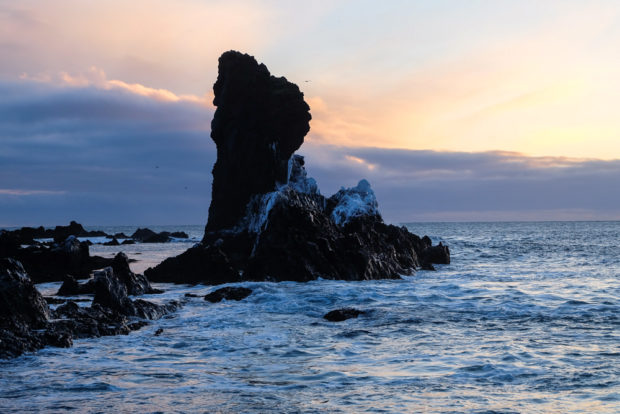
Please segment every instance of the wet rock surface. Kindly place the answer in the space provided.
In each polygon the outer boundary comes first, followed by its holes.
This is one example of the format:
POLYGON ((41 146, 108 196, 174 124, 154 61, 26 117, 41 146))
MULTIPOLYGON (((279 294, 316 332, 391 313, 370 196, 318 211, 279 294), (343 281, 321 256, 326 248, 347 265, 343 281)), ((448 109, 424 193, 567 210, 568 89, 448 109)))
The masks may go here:
MULTIPOLYGON (((11 257, 21 262, 28 274, 35 283, 54 281, 62 281, 68 275, 82 279, 88 277, 93 270, 101 268, 111 263, 111 259, 94 256, 90 256, 88 243, 79 241, 75 236, 71 235, 61 242, 48 245, 39 243, 24 247, 18 244, 10 246, 6 245, 0 253, 7 257, 11 257)), ((7 233, 0 236, 6 240, 12 239, 11 235, 7 233)))
POLYGON ((353 318, 357 318, 360 315, 366 312, 353 308, 343 308, 341 309, 333 310, 324 315, 324 319, 333 322, 338 322, 353 318))
POLYGON ((201 243, 178 256, 167 260, 145 272, 150 280, 161 282, 218 284, 245 281, 307 281, 319 278, 353 280, 396 278, 432 263, 450 263, 448 246, 433 247, 429 237, 421 238, 409 232, 406 228, 385 224, 380 214, 377 200, 369 182, 362 179, 356 187, 342 189, 328 199, 321 195, 316 182, 306 174, 304 157, 292 153, 300 147, 308 130, 309 115, 308 108, 298 87, 285 79, 272 77, 267 68, 250 56, 231 51, 220 56, 218 78, 214 86, 216 110, 212 124, 212 137, 217 147, 218 157, 213 170, 212 200, 205 235, 201 243))
POLYGON ((145 325, 147 320, 157 319, 178 309, 179 303, 174 301, 161 305, 139 299, 131 300, 127 295, 127 289, 123 278, 116 276, 112 267, 97 272, 93 284, 95 297, 90 307, 80 307, 73 301, 68 301, 54 310, 50 309, 46 299, 36 289, 21 263, 13 259, 0 259, 0 358, 9 358, 18 356, 25 352, 31 352, 46 346, 71 346, 73 338, 95 337, 106 335, 126 334, 145 325))
POLYGON ((79 283, 75 278, 70 275, 67 275, 56 295, 59 296, 72 296, 86 294, 94 294, 94 280, 89 280, 85 283, 79 283))
POLYGON ((242 287, 223 287, 225 288, 218 289, 206 295, 204 299, 212 303, 216 303, 225 300, 232 300, 239 301, 251 295, 252 291, 251 289, 242 287))

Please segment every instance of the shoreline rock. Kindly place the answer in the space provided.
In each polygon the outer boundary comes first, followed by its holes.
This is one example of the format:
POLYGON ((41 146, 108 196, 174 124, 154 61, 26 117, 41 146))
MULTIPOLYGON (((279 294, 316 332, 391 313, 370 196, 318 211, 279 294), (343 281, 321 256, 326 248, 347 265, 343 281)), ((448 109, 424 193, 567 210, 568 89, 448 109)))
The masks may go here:
POLYGON ((113 268, 109 267, 97 273, 93 289, 95 297, 90 307, 80 307, 73 301, 68 301, 51 311, 46 299, 38 292, 21 263, 13 259, 0 259, 0 358, 6 359, 18 356, 26 352, 32 352, 47 346, 70 347, 73 339, 109 335, 126 334, 147 324, 146 320, 153 320, 175 311, 181 306, 175 301, 160 305, 139 299, 132 301, 127 295, 127 289, 123 280, 115 274, 113 268))
POLYGON ((213 169, 212 199, 204 237, 201 243, 145 272, 148 279, 159 282, 219 284, 246 281, 307 281, 319 278, 353 280, 399 278, 401 274, 410 274, 422 267, 429 268, 432 262, 449 263, 449 250, 446 245, 432 247, 429 237, 421 238, 409 232, 406 228, 385 224, 379 212, 377 200, 369 182, 363 179, 354 187, 341 190, 329 198, 322 196, 315 181, 306 174, 304 157, 294 153, 302 144, 309 127, 310 114, 299 88, 285 79, 272 76, 264 64, 260 64, 251 56, 230 50, 219 58, 218 77, 214 87, 216 111, 213 119, 211 136, 217 147, 217 160, 213 169))

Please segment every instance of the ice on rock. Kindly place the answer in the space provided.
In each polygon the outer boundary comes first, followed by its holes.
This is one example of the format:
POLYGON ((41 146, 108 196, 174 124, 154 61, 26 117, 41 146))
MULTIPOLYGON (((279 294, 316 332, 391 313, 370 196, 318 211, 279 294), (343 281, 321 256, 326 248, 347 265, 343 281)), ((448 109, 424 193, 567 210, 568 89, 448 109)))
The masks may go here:
POLYGON ((332 198, 336 203, 331 215, 332 219, 337 225, 342 226, 349 222, 352 218, 364 216, 379 216, 378 205, 374 192, 371 188, 370 183, 363 178, 356 187, 345 189, 343 186, 332 198))
POLYGON ((248 206, 248 213, 246 216, 246 224, 248 232, 259 234, 266 226, 269 214, 269 213, 275 204, 275 202, 279 195, 281 190, 277 190, 269 193, 258 196, 251 200, 248 206))
POLYGON ((288 181, 285 185, 280 185, 277 190, 253 198, 248 205, 248 211, 245 218, 245 226, 249 232, 258 234, 265 229, 268 221, 269 213, 280 197, 287 197, 286 192, 290 190, 305 194, 316 195, 320 194, 316 181, 312 178, 307 177, 307 173, 304 166, 304 157, 299 155, 294 155, 289 159, 288 166, 288 181))
POLYGON ((295 154, 289 160, 288 164, 289 174, 288 172, 289 177, 288 186, 300 193, 309 194, 320 194, 316 181, 312 178, 307 177, 307 173, 304 166, 305 162, 303 156, 295 154))

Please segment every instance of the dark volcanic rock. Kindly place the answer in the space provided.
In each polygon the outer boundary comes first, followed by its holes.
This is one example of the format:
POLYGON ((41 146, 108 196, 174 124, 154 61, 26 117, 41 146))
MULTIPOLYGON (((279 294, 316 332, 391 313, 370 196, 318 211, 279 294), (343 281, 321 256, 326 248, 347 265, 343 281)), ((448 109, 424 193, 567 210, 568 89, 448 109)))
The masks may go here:
POLYGON ((40 294, 36 289, 20 263, 12 259, 0 259, 0 317, 4 323, 24 324, 34 327, 41 327, 45 325, 50 315, 48 305, 40 294))
POLYGON ((53 312, 49 308, 46 299, 53 303, 60 303, 56 298, 43 298, 37 290, 19 262, 12 259, 0 259, 0 358, 10 358, 48 346, 59 346, 66 347, 72 345, 72 338, 95 337, 103 335, 127 334, 131 330, 138 329, 147 323, 143 320, 135 320, 135 318, 156 319, 177 309, 179 305, 176 301, 161 305, 141 300, 132 301, 128 298, 124 282, 115 276, 111 266, 97 273, 95 280, 95 299, 89 308, 79 307, 75 302, 70 301, 60 306, 53 312))
POLYGON ((59 296, 72 296, 84 294, 94 294, 94 282, 92 279, 81 285, 73 276, 67 275, 56 295, 59 296))
POLYGON ((170 258, 145 273, 150 280, 162 282, 219 284, 251 280, 262 281, 307 281, 319 278, 354 280, 398 278, 403 274, 410 274, 423 264, 445 262, 450 253, 444 245, 432 248, 429 237, 421 238, 409 232, 406 228, 384 224, 374 192, 367 180, 361 180, 356 187, 342 189, 328 199, 321 195, 315 181, 306 175, 304 157, 292 154, 303 142, 310 118, 303 96, 297 87, 284 79, 271 76, 264 65, 259 65, 253 57, 236 52, 227 52, 220 57, 218 79, 214 86, 216 111, 212 124, 212 137, 217 147, 218 157, 213 170, 213 190, 208 222, 202 242, 177 257, 170 258), (424 261, 420 258, 425 251, 424 261))
POLYGON ((324 315, 324 319, 334 322, 338 322, 353 318, 357 318, 360 314, 364 314, 365 312, 352 308, 343 308, 341 309, 333 310, 324 315))
POLYGON ((0 259, 0 358, 11 358, 26 352, 34 351, 46 345, 63 346, 70 346, 71 340, 67 334, 48 329, 48 321, 51 312, 45 300, 36 289, 20 263, 12 259, 0 259))
POLYGON ((135 241, 131 239, 126 239, 120 244, 123 245, 130 245, 135 244, 135 241))
POLYGON ((223 300, 232 300, 239 301, 247 297, 252 293, 252 289, 241 287, 225 287, 216 290, 210 293, 205 296, 205 300, 210 302, 215 303, 219 302, 223 300))
POLYGON ((422 251, 420 256, 423 262, 437 264, 450 264, 450 254, 449 247, 444 245, 440 242, 437 246, 429 246, 422 251))
POLYGON ((25 248, 20 247, 13 251, 10 256, 20 261, 28 274, 33 281, 37 283, 63 280, 68 275, 72 275, 78 278, 88 278, 93 269, 98 269, 109 265, 112 259, 107 259, 96 256, 90 256, 88 243, 79 241, 75 236, 69 236, 61 243, 55 243, 50 246, 40 244, 36 245, 32 245, 25 248))
POLYGON ((175 311, 180 305, 176 302, 172 302, 165 305, 159 305, 139 299, 132 301, 128 296, 127 288, 123 279, 117 275, 111 266, 95 273, 95 296, 93 301, 93 305, 99 305, 104 308, 110 309, 122 315, 129 316, 137 316, 146 319, 157 319, 166 314, 175 311))
POLYGON ((170 241, 170 233, 166 232, 160 232, 162 233, 157 233, 153 235, 142 240, 144 244, 145 243, 166 243, 170 241))
POLYGON ((111 241, 103 243, 103 245, 110 246, 118 246, 120 245, 119 241, 115 238, 114 237, 111 241))
POLYGON ((140 295, 150 293, 160 293, 160 292, 152 288, 146 276, 134 273, 130 270, 128 257, 123 252, 119 252, 114 258, 111 264, 116 277, 123 281, 129 295, 140 295))
POLYGON ((132 234, 131 239, 139 241, 145 243, 165 243, 170 241, 170 232, 165 232, 157 233, 147 228, 139 228, 132 234))
POLYGON ((213 246, 198 245, 189 249, 185 252, 178 256, 169 258, 154 268, 150 268, 145 271, 145 276, 150 280, 154 282, 166 282, 196 284, 201 283, 218 284, 229 283, 242 280, 239 273, 233 266, 229 258, 220 248, 213 246))
POLYGON ((131 236, 131 238, 138 241, 142 241, 148 238, 156 235, 157 233, 147 228, 138 228, 131 236))
POLYGON ((217 147, 217 160, 213 169, 212 200, 209 210, 209 218, 206 228, 208 232, 234 227, 244 215, 246 207, 252 196, 275 190, 278 183, 286 183, 288 173, 288 161, 294 151, 300 147, 309 128, 310 115, 309 109, 298 87, 284 78, 272 77, 265 65, 259 63, 251 56, 234 51, 228 51, 219 58, 218 77, 214 87, 214 105, 218 107, 211 124, 211 136, 217 147))
POLYGON ((182 231, 177 231, 179 232, 174 232, 170 233, 170 236, 176 238, 180 238, 185 239, 189 238, 188 234, 182 231))
POLYGON ((115 275, 112 267, 108 267, 100 271, 95 272, 94 281, 94 296, 93 304, 98 304, 105 308, 111 309, 125 315, 135 315, 136 313, 133 303, 128 296, 126 287, 123 281, 115 275))
POLYGON ((11 237, 18 241, 18 244, 23 244, 27 245, 31 244, 35 244, 35 239, 44 239, 51 238, 57 243, 61 243, 68 237, 72 235, 78 237, 94 237, 107 236, 105 232, 101 231, 88 231, 84 229, 82 225, 72 220, 68 226, 57 226, 53 229, 47 229, 42 226, 36 228, 30 227, 25 227, 11 231, 2 230, 0 233, 6 233, 11 235, 11 237))

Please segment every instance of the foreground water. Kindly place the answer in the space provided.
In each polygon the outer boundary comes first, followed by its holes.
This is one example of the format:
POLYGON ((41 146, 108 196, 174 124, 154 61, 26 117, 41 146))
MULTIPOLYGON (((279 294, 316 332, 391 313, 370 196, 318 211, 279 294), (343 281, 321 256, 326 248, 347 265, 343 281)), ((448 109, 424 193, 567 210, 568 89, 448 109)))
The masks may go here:
MULTIPOLYGON (((0 412, 56 411, 97 412, 433 412, 559 412, 620 412, 620 222, 572 223, 453 223, 408 225, 413 232, 450 244, 453 264, 397 281, 282 283, 243 283, 255 291, 244 301, 213 304, 191 297, 181 311, 129 335, 75 341, 73 349, 48 348, 10 361, 0 361, 0 412), (361 318, 332 324, 321 318, 328 310, 351 305, 368 312, 361 318)), ((138 261, 131 266, 137 271, 189 247, 192 242, 114 247, 92 246, 92 253, 110 255, 122 249, 138 261)), ((159 285, 168 293, 147 298, 158 301, 181 298, 186 293, 207 294, 213 287, 159 285)), ((201 227, 183 229, 199 239, 201 227)), ((59 284, 44 284, 40 289, 52 292, 59 284)))

